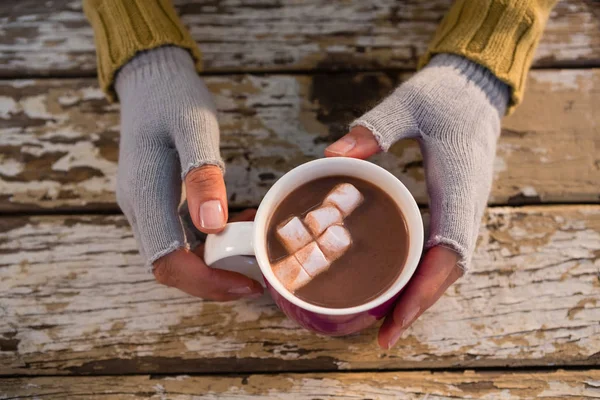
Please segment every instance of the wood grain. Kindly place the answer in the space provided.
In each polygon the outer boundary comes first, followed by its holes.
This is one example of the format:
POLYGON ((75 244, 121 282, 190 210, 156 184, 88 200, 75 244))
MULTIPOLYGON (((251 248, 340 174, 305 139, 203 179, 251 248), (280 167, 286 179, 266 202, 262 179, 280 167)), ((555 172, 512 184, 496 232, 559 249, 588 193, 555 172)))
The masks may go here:
MULTIPOLYGON (((92 79, 52 80, 17 80, 0 82, 0 211, 116 209, 114 192, 119 138, 118 105, 108 105, 92 79)), ((325 147, 346 132, 347 123, 374 105, 409 75, 377 73, 327 75, 227 76, 211 77, 206 81, 216 98, 222 133, 222 154, 227 163, 227 180, 230 205, 236 207, 257 205, 274 181, 295 166, 322 155, 325 147)), ((490 201, 494 204, 516 204, 543 202, 598 202, 600 182, 599 115, 596 105, 600 103, 600 69, 580 70, 532 71, 525 101, 513 116, 505 119, 503 134, 498 147, 495 178, 490 201)), ((406 141, 395 145, 390 153, 377 157, 375 161, 399 177, 422 204, 427 201, 420 151, 416 142, 406 141)))
POLYGON ((231 376, 164 376, 72 377, 47 377, 4 379, 0 380, 0 398, 19 399, 40 398, 77 400, 82 399, 156 399, 175 398, 179 400, 195 400, 276 399, 280 400, 349 399, 407 400, 478 399, 494 399, 501 398, 506 400, 529 399, 600 399, 600 370, 568 371, 559 370, 554 372, 388 372, 362 373, 325 373, 231 376))
MULTIPOLYGON (((423 53, 439 22, 451 5, 451 0, 406 1, 384 0, 373 2, 338 0, 311 0, 305 1, 255 0, 177 0, 176 4, 182 18, 203 51, 205 69, 209 72, 234 71, 311 70, 405 68, 414 68, 418 56, 423 53)), ((0 77, 20 77, 28 75, 67 76, 91 76, 95 71, 93 33, 82 12, 80 1, 66 0, 39 1, 35 0, 0 3, 0 77)), ((598 66, 600 61, 600 3, 588 0, 562 0, 554 9, 535 57, 535 66, 598 66)))
POLYGON ((0 375, 167 373, 201 373, 419 368, 598 365, 600 342, 600 206, 532 206, 516 208, 491 208, 485 217, 474 259, 473 272, 450 288, 443 298, 410 329, 394 350, 380 351, 375 342, 376 328, 348 338, 320 338, 301 329, 282 315, 269 298, 223 303, 201 301, 155 283, 137 253, 134 238, 123 216, 55 216, 5 217, 0 220, 0 375))

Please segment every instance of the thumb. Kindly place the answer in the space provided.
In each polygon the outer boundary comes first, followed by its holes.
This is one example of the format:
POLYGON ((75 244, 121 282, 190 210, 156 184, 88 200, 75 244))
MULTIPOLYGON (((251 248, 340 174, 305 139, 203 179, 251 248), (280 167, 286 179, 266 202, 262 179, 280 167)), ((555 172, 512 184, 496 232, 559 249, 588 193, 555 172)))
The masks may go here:
POLYGON ((463 271, 457 264, 459 257, 453 250, 440 246, 435 246, 425 254, 416 271, 397 301, 394 310, 386 319, 380 329, 378 339, 379 343, 382 348, 388 349, 396 343, 404 331, 426 310, 430 307, 440 298, 450 285, 463 275, 463 271))
POLYGON ((233 272, 208 267, 198 256, 189 250, 182 248, 166 255, 154 262, 153 272, 158 282, 168 286, 175 287, 191 295, 209 300, 224 301, 234 300, 243 297, 259 297, 263 292, 262 286, 257 282, 241 274, 233 272))
POLYGON ((217 166, 213 165, 205 165, 189 172, 185 178, 186 193, 190 215, 195 226, 201 231, 205 233, 216 233, 222 230, 227 222, 228 216, 226 189, 221 169, 217 166))
POLYGON ((350 130, 350 132, 340 139, 325 149, 325 157, 350 157, 354 158, 365 159, 373 155, 382 151, 372 132, 368 129, 362 126, 356 126, 350 130))

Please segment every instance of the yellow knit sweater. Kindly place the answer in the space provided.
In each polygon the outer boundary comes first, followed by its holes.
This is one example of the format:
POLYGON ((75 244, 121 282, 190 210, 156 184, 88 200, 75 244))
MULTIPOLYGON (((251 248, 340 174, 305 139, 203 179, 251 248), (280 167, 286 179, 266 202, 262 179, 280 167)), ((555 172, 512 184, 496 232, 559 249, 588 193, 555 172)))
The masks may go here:
POLYGON ((558 0, 456 0, 450 11, 443 19, 426 53, 420 61, 419 67, 424 66, 435 53, 451 53, 463 56, 488 68, 501 80, 512 88, 511 99, 507 112, 511 113, 522 100, 527 73, 531 65, 534 53, 552 8, 558 0))
MULTIPOLYGON (((419 65, 424 66, 435 53, 451 53, 464 56, 486 67, 512 88, 510 111, 522 100, 527 72, 551 9, 557 0, 457 0, 443 20, 419 65)), ((84 0, 84 10, 94 29, 97 52, 98 75, 101 87, 112 100, 115 96, 113 82, 116 72, 138 52, 165 45, 175 45, 188 49, 196 61, 197 69, 201 69, 201 54, 191 36, 179 20, 169 0, 84 0)))
POLYGON ((195 60, 197 69, 201 70, 201 54, 195 42, 187 30, 180 21, 172 5, 170 0, 84 0, 83 4, 85 13, 93 28, 97 54, 97 65, 99 82, 101 87, 112 101, 116 98, 113 85, 116 72, 140 51, 147 50, 166 45, 175 45, 189 50, 195 60))

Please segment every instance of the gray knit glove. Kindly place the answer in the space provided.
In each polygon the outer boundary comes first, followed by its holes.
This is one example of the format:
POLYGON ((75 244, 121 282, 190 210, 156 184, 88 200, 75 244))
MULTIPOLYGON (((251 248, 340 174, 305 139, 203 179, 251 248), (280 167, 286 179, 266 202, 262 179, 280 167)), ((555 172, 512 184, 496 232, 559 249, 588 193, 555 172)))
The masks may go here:
MULTIPOLYGON (((392 144, 401 139, 414 138, 419 140, 424 159, 427 186, 430 199, 430 234, 426 248, 441 245, 452 249, 460 255, 458 266, 467 270, 476 242, 480 223, 490 190, 491 185, 496 144, 500 131, 500 120, 505 111, 509 97, 509 88, 484 67, 459 56, 447 54, 441 54, 434 57, 426 67, 398 88, 379 105, 352 123, 351 127, 361 126, 367 128, 374 136, 381 149, 387 151, 392 144)), ((332 146, 327 151, 348 156, 361 156, 351 152, 359 151, 355 138, 350 134, 332 146), (345 146, 345 152, 338 150, 345 146)))
MULTIPOLYGON (((116 88, 121 104, 121 134, 117 186, 117 201, 132 226, 142 255, 151 263, 163 256, 181 247, 189 246, 177 210, 181 197, 182 181, 190 171, 205 165, 213 165, 223 169, 223 163, 219 153, 219 130, 215 108, 208 90, 195 70, 193 60, 187 51, 177 47, 162 47, 138 55, 123 67, 116 78, 116 88)), ((217 230, 225 224, 227 206, 223 182, 221 176, 216 178, 216 189, 191 187, 186 180, 190 210, 195 207, 197 218, 191 213, 195 224, 206 231, 217 230), (191 198, 189 190, 206 193, 191 198)), ((196 180, 201 181, 207 178, 200 176, 196 180)))
POLYGON ((500 120, 505 111, 509 97, 509 88, 482 66, 456 55, 441 54, 434 57, 426 67, 398 88, 380 104, 354 122, 349 133, 326 149, 325 155, 367 158, 382 150, 387 150, 396 141, 407 138, 419 139, 422 150, 430 203, 430 235, 426 245, 427 249, 413 275, 379 330, 378 339, 380 347, 388 349, 394 346, 409 326, 424 312, 439 300, 443 294, 468 268, 475 245, 480 221, 490 191, 496 144, 500 131, 500 120))

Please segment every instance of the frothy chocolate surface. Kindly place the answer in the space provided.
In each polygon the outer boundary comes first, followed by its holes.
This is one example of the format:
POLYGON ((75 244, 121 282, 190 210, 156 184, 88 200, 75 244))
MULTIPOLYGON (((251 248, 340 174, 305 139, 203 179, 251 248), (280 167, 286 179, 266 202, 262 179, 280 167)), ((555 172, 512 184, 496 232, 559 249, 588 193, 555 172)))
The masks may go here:
POLYGON ((332 308, 345 308, 361 305, 375 298, 387 290, 399 276, 407 258, 409 239, 405 219, 393 200, 383 191, 373 184, 351 177, 337 176, 317 179, 299 187, 282 201, 271 218, 267 234, 267 248, 269 259, 273 263, 289 255, 275 235, 277 225, 294 215, 303 218, 310 211, 319 206, 330 190, 340 183, 351 183, 364 195, 364 202, 343 221, 344 225, 350 232, 353 242, 349 250, 340 258, 332 263, 328 270, 315 277, 307 284, 295 292, 296 296, 312 304, 332 308))

